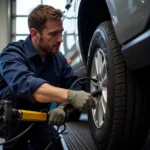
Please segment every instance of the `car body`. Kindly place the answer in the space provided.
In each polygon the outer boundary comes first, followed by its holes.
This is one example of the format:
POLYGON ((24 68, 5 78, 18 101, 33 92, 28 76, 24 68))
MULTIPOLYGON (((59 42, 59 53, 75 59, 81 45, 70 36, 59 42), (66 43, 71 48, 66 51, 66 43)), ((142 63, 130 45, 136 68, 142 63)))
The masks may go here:
POLYGON ((123 52, 129 67, 134 69, 148 65, 150 63, 147 57, 149 53, 149 42, 144 50, 141 50, 146 41, 150 38, 149 24, 150 20, 150 11, 149 7, 150 5, 150 1, 146 0, 137 1, 135 0, 120 1, 114 0, 108 0, 99 2, 98 0, 93 1, 87 0, 72 0, 65 4, 68 6, 63 19, 64 31, 64 35, 63 39, 64 39, 62 51, 68 59, 72 59, 72 66, 79 76, 83 76, 86 72, 87 54, 88 49, 91 38, 95 30, 99 23, 103 22, 111 18, 119 43, 123 45, 123 52), (143 58, 136 57, 137 60, 132 60, 132 55, 130 51, 134 51, 133 54, 144 52, 143 58), (137 64, 137 61, 139 62, 140 59, 140 64, 137 64))
POLYGON ((61 49, 62 52, 70 63, 76 74, 80 77, 92 77, 99 81, 95 84, 90 81, 85 82, 85 90, 89 92, 94 90, 101 89, 102 93, 100 97, 96 97, 97 101, 97 105, 96 110, 91 109, 88 114, 91 132, 94 142, 99 150, 112 150, 134 149, 138 149, 142 147, 143 142, 146 137, 150 124, 150 119, 143 121, 143 117, 148 117, 149 109, 149 104, 148 100, 149 95, 146 88, 142 87, 145 83, 149 84, 150 82, 148 79, 149 75, 148 69, 150 66, 150 2, 149 0, 105 0, 68 0, 66 4, 66 11, 63 18, 64 33, 63 36, 63 43, 61 49), (133 147, 128 148, 130 143, 133 147))

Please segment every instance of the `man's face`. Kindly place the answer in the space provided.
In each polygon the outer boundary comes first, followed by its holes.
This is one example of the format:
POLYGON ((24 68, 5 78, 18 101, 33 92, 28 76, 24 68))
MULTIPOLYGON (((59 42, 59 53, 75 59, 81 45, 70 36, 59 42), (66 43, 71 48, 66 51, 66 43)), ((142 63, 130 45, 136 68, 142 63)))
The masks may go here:
POLYGON ((63 28, 61 20, 50 20, 46 22, 45 27, 42 32, 42 33, 39 34, 39 36, 37 44, 41 52, 47 54, 49 53, 56 54, 59 52, 59 48, 62 41, 62 36, 63 28))

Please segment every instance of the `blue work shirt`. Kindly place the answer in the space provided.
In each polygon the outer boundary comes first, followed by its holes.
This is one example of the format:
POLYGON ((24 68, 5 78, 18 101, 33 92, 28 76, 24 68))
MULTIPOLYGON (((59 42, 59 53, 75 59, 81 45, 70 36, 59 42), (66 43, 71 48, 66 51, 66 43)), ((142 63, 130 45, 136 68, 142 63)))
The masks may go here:
MULTIPOLYGON (((48 83, 54 86, 60 87, 64 88, 69 89, 73 82, 78 78, 74 73, 70 65, 68 64, 66 59, 61 52, 60 52, 54 56, 55 55, 50 55, 46 57, 45 61, 43 62, 38 54, 31 41, 31 37, 29 35, 25 40, 21 40, 17 42, 13 42, 8 44, 3 50, 0 55, 0 99, 11 100, 14 108, 26 109, 33 110, 39 110, 45 107, 47 107, 47 104, 37 102, 33 97, 33 93, 40 85, 44 83, 48 83)), ((80 90, 81 86, 77 83, 74 87, 74 90, 80 90)))

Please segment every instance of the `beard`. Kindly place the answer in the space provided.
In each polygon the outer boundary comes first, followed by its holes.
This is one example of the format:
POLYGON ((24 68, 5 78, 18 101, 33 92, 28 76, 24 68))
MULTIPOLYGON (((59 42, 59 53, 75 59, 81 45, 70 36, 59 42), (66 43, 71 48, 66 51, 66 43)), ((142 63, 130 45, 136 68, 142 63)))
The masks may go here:
POLYGON ((44 40, 41 38, 40 37, 39 44, 39 49, 44 53, 48 55, 56 55, 59 51, 60 44, 56 44, 52 46, 51 46, 48 44, 44 43, 44 40))

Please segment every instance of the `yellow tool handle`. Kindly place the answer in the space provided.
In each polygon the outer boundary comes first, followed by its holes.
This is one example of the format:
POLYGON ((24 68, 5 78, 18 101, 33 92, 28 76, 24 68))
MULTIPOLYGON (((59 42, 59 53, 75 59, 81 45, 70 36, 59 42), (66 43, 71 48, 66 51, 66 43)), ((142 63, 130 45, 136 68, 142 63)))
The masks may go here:
POLYGON ((42 112, 31 111, 23 110, 19 110, 21 113, 21 120, 26 121, 47 121, 47 114, 42 112))

